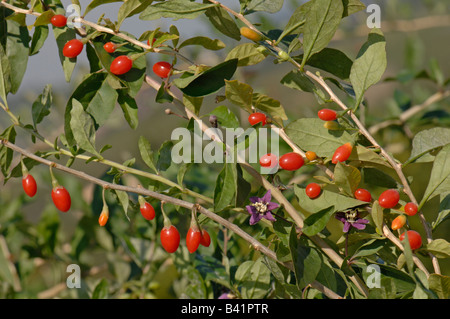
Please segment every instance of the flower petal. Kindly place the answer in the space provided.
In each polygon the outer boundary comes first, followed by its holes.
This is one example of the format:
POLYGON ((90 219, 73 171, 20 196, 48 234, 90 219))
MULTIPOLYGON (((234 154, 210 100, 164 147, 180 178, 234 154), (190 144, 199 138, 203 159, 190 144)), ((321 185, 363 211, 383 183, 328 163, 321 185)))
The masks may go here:
POLYGON ((256 224, 258 222, 262 219, 262 215, 258 214, 252 214, 250 218, 249 224, 252 225, 256 224))
POLYGON ((276 220, 273 215, 272 215, 270 211, 267 211, 264 215, 263 217, 268 220, 271 221, 276 221, 276 220))
POLYGON ((260 202, 260 198, 255 196, 249 198, 250 202, 255 203, 260 202))
POLYGON ((352 226, 359 230, 361 230, 365 229, 366 225, 363 223, 359 223, 358 221, 354 223, 353 222, 352 226))
POLYGON ((268 190, 265 195, 261 198, 261 201, 265 203, 270 203, 271 199, 271 192, 272 191, 268 190))
POLYGON ((352 225, 352 224, 346 221, 345 220, 343 231, 345 233, 347 233, 350 229, 352 225))
POLYGON ((247 205, 246 207, 247 211, 251 214, 256 214, 258 213, 255 207, 250 205, 247 205))
POLYGON ((267 206, 267 210, 270 211, 271 211, 278 208, 281 205, 277 204, 279 203, 269 202, 267 206))

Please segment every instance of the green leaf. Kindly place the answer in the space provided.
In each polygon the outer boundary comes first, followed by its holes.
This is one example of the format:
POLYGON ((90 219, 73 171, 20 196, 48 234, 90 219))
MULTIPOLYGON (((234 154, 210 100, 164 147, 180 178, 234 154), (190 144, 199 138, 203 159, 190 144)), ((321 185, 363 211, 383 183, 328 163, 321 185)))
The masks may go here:
POLYGON ((157 174, 157 170, 153 160, 153 152, 151 148, 150 142, 143 136, 139 137, 138 145, 142 160, 145 161, 143 162, 157 174))
POLYGON ((271 273, 267 266, 262 262, 262 257, 255 261, 246 261, 239 265, 238 269, 236 270, 235 277, 236 284, 241 287, 241 293, 243 298, 248 299, 260 299, 265 297, 268 293, 270 289, 271 285, 270 275, 271 273))
POLYGON ((355 92, 356 100, 355 107, 358 107, 362 101, 365 93, 368 88, 378 82, 381 78, 387 66, 386 51, 385 49, 386 45, 385 39, 383 34, 379 29, 373 28, 369 34, 367 42, 362 46, 352 66, 350 74, 350 80, 355 92))
POLYGON ((29 55, 31 56, 37 54, 44 44, 46 39, 47 39, 49 32, 49 27, 46 25, 42 26, 35 27, 33 34, 32 39, 30 46, 29 55))
POLYGON ((227 99, 231 102, 251 113, 252 111, 253 88, 249 84, 242 83, 236 80, 231 81, 225 81, 225 94, 227 99))
POLYGON ((283 31, 277 40, 277 43, 281 42, 282 39, 288 35, 293 34, 300 34, 303 30, 303 26, 306 20, 306 15, 310 10, 313 4, 313 1, 309 1, 296 8, 289 20, 283 31))
POLYGON ((375 225, 382 234, 383 220, 383 208, 379 205, 378 200, 375 200, 373 203, 372 208, 371 215, 375 225))
POLYGON ((237 67, 238 59, 232 59, 219 64, 213 67, 208 69, 200 74, 191 76, 188 81, 183 83, 182 85, 178 82, 174 81, 174 82, 184 94, 195 97, 205 96, 216 92, 225 85, 225 80, 229 80, 233 76, 235 71, 237 67))
POLYGON ((347 195, 352 196, 359 185, 361 181, 361 174, 359 170, 355 167, 338 162, 336 165, 334 172, 335 185, 341 188, 347 195))
MULTIPOLYGON (((27 68, 27 66, 29 55, 29 45, 30 37, 28 32, 28 28, 15 21, 7 19, 3 26, 0 26, 0 37, 4 52, 8 58, 11 69, 9 76, 10 82, 10 92, 14 94, 18 91, 27 68), (11 71, 13 67, 15 71, 11 71)), ((0 9, 0 18, 4 14, 4 10, 0 9)))
POLYGON ((135 99, 119 90, 118 101, 118 103, 120 106, 123 112, 125 118, 127 122, 132 129, 136 129, 138 125, 139 121, 138 112, 138 106, 135 99))
POLYGON ((365 9, 367 7, 359 0, 343 0, 344 8, 343 17, 345 17, 360 11, 365 9))
POLYGON ((134 15, 140 13, 148 6, 154 1, 152 0, 128 0, 123 3, 118 12, 117 28, 118 30, 125 19, 134 15))
POLYGON ((311 55, 320 51, 326 47, 332 38, 337 29, 342 18, 344 8, 343 7, 342 1, 330 0, 312 0, 312 4, 309 11, 307 13, 305 23, 303 27, 304 34, 303 39, 303 44, 304 54, 301 66, 303 67, 306 63, 311 55))
POLYGON ((173 145, 174 145, 172 141, 168 140, 170 141, 165 141, 161 146, 158 152, 158 156, 156 166, 157 171, 165 171, 171 166, 172 160, 171 153, 173 145))
POLYGON ((431 274, 428 278, 429 286, 429 288, 437 294, 440 299, 449 299, 450 297, 450 277, 448 276, 441 275, 437 274, 431 274))
POLYGON ((109 285, 106 279, 102 279, 95 287, 93 292, 92 295, 92 299, 107 299, 109 295, 109 285))
POLYGON ((162 2, 147 6, 145 10, 141 13, 139 18, 142 20, 156 20, 162 18, 172 18, 173 20, 184 19, 194 19, 196 18, 209 8, 215 7, 215 4, 204 4, 193 2, 186 0, 172 0, 170 1, 162 2))
POLYGON ((33 25, 35 27, 47 25, 51 23, 51 19, 55 14, 53 10, 48 10, 44 12, 39 16, 37 17, 33 25))
POLYGON ((183 104, 191 111, 195 114, 198 115, 202 105, 204 97, 194 97, 186 95, 183 95, 183 104))
MULTIPOLYGON (((2 172, 5 177, 8 176, 8 171, 12 161, 14 153, 12 149, 8 148, 2 144, 0 144, 0 167, 2 172)), ((14 126, 10 126, 1 134, 0 135, 0 140, 5 140, 10 142, 13 143, 15 142, 16 132, 14 128, 14 126)))
POLYGON ((433 230, 437 228, 441 223, 450 217, 450 193, 446 194, 441 194, 440 196, 441 200, 440 202, 438 215, 435 220, 432 224, 432 228, 433 230))
POLYGON ((426 249, 428 251, 435 255, 438 258, 449 258, 450 256, 450 243, 444 239, 434 239, 434 240, 427 244, 426 249))
POLYGON ((412 143, 412 148, 410 157, 407 161, 408 163, 416 161, 420 162, 427 161, 431 161, 430 158, 421 159, 422 156, 430 152, 439 147, 449 144, 450 138, 450 128, 440 127, 437 127, 425 130, 424 130, 417 133, 414 137, 412 143))
POLYGON ((305 189, 295 184, 294 192, 298 199, 299 204, 302 209, 312 214, 333 206, 335 212, 347 210, 347 209, 367 204, 366 202, 360 201, 355 199, 351 197, 346 196, 324 189, 319 197, 314 199, 310 199, 305 193, 305 189))
POLYGON ((437 155, 434 162, 429 181, 428 185, 426 189, 422 200, 418 207, 422 207, 425 202, 429 199, 433 197, 442 193, 450 192, 450 144, 448 144, 442 148, 442 149, 437 155))
POLYGON ((302 149, 306 151, 314 151, 318 156, 323 157, 331 158, 335 150, 340 146, 348 142, 353 143, 355 137, 345 130, 329 130, 323 127, 323 121, 317 118, 302 118, 290 123, 285 129, 286 133, 292 140, 292 141, 302 149))
POLYGON ((157 92, 155 99, 156 102, 159 103, 171 103, 173 100, 173 96, 167 92, 165 82, 161 83, 160 87, 157 92))
MULTIPOLYGON (((129 202, 129 198, 127 193, 124 191, 118 190, 114 190, 115 193, 118 199, 119 204, 121 205, 124 211, 126 217, 130 222, 130 219, 128 215, 129 202)), ((115 181, 114 184, 116 184, 115 181)))
POLYGON ((314 83, 302 72, 298 70, 292 70, 281 79, 280 83, 290 88, 299 90, 300 91, 308 92, 312 93, 316 91, 317 91, 317 89, 314 83))
POLYGON ((204 47, 205 49, 212 50, 219 50, 224 49, 226 45, 222 41, 218 39, 214 39, 214 40, 204 36, 197 36, 188 39, 182 42, 178 48, 179 49, 180 49, 187 46, 194 45, 198 45, 204 47))
POLYGON ((297 239, 297 235, 294 227, 292 227, 290 238, 290 249, 294 265, 296 280, 297 285, 300 290, 304 288, 315 280, 320 271, 322 263, 322 259, 320 255, 315 248, 309 246, 304 238, 297 239))
POLYGON ((214 212, 218 212, 222 211, 226 208, 231 206, 234 202, 236 191, 237 184, 236 183, 237 179, 236 172, 236 164, 230 163, 225 163, 222 170, 217 177, 214 192, 214 212))
POLYGON ((353 162, 356 164, 359 163, 366 167, 370 166, 377 167, 383 167, 392 168, 390 164, 385 160, 377 153, 373 150, 366 147, 357 144, 355 148, 354 146, 355 151, 351 153, 350 157, 349 157, 348 161, 353 162))
POLYGON ((267 50, 261 50, 259 45, 252 43, 246 43, 235 46, 228 54, 225 60, 238 59, 238 67, 254 65, 259 63, 263 61, 266 57, 268 55, 267 50))
POLYGON ((7 96, 8 92, 9 93, 11 89, 10 76, 10 66, 8 58, 5 51, 4 52, 3 46, 0 45, 0 96, 6 104, 7 96))
POLYGON ((79 147, 95 155, 101 159, 103 158, 97 151, 95 148, 95 130, 94 121, 90 115, 84 111, 83 105, 78 101, 76 99, 72 99, 72 108, 70 114, 70 125, 75 141, 79 147))
POLYGON ((205 11, 205 15, 206 15, 213 26, 219 31, 225 35, 235 40, 239 41, 241 37, 240 35, 240 31, 235 21, 226 10, 219 6, 216 6, 209 8, 205 11))
POLYGON ((66 82, 70 82, 71 77, 76 64, 77 58, 68 58, 63 55, 63 49, 66 43, 71 40, 76 38, 76 34, 75 29, 66 27, 64 28, 59 28, 53 27, 53 31, 56 41, 58 48, 60 60, 62 65, 66 82))
POLYGON ((224 106, 217 106, 213 111, 208 114, 211 115, 215 115, 217 118, 218 123, 221 127, 230 128, 237 128, 241 125, 240 124, 236 116, 228 107, 224 106))
POLYGON ((251 12, 256 11, 262 11, 271 13, 275 13, 279 11, 280 11, 283 6, 284 0, 251 0, 247 5, 247 10, 251 12))
POLYGON ((311 55, 306 64, 319 69, 323 70, 332 74, 343 80, 348 80, 350 75, 351 68, 354 62, 341 51, 333 48, 325 48, 320 51, 312 55, 311 55))
POLYGON ((44 118, 46 116, 50 114, 50 108, 52 104, 52 86, 51 84, 47 84, 44 89, 42 94, 39 95, 39 96, 33 104, 32 107, 32 116, 35 129, 36 125, 40 123, 44 118))
POLYGON ((304 222, 304 227, 301 231, 308 236, 313 236, 317 234, 323 230, 326 226, 329 220, 335 211, 334 206, 331 206, 315 213, 306 218, 304 222))
POLYGON ((267 113, 273 117, 277 122, 288 119, 286 114, 284 108, 279 101, 272 98, 266 95, 258 93, 253 93, 252 103, 255 108, 267 113))

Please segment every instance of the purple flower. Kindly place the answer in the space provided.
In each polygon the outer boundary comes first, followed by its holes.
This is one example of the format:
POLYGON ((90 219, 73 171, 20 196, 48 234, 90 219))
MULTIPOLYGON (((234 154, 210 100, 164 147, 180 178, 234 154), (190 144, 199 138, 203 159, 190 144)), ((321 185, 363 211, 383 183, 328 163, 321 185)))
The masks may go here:
POLYGON ((271 211, 279 207, 279 204, 271 202, 271 192, 269 189, 266 194, 262 198, 256 197, 250 197, 251 204, 246 206, 247 210, 251 215, 249 223, 253 225, 260 221, 263 217, 264 218, 271 221, 277 220, 273 216, 271 211))
POLYGON ((359 230, 361 230, 365 229, 367 223, 369 223, 369 220, 364 219, 360 218, 357 210, 349 210, 351 211, 339 212, 335 213, 335 217, 343 223, 344 223, 343 232, 346 233, 353 227, 359 230))

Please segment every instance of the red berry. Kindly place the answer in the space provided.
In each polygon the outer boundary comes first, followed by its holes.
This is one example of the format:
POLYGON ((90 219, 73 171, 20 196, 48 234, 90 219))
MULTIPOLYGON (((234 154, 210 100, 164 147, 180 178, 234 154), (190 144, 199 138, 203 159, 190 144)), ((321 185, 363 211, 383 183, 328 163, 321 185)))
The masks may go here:
POLYGON ((107 210, 103 210, 100 215, 98 221, 100 226, 105 226, 108 220, 109 216, 109 211, 107 210))
POLYGON ((265 167, 271 168, 275 167, 278 163, 277 155, 269 153, 262 156, 259 161, 260 165, 260 166, 265 167))
POLYGON ((71 198, 69 192, 62 186, 58 186, 60 187, 53 188, 51 194, 54 205, 62 212, 66 212, 70 209, 71 205, 71 198))
POLYGON ((63 15, 57 14, 59 15, 54 15, 51 19, 51 23, 54 27, 58 27, 61 28, 66 26, 67 22, 67 18, 63 15))
POLYGON ((280 157, 279 164, 282 169, 292 171, 296 170, 302 167, 304 163, 304 159, 303 158, 300 154, 293 152, 289 153, 287 153, 280 157))
POLYGON ((171 64, 167 62, 161 61, 163 62, 158 62, 153 65, 153 72, 158 76, 162 78, 167 78, 171 72, 172 68, 171 64))
POLYGON ((343 145, 342 145, 336 149, 334 153, 332 158, 332 162, 333 164, 337 164, 337 162, 343 162, 347 160, 350 156, 352 152, 352 147, 351 143, 347 143, 343 145))
POLYGON ((398 203, 400 198, 399 192, 397 190, 393 189, 388 189, 381 194, 378 199, 379 205, 384 208, 391 208, 395 207, 398 203))
POLYGON ((33 197, 36 194, 37 190, 37 185, 35 180, 33 176, 29 174, 25 176, 24 176, 22 180, 22 185, 25 192, 29 197, 33 197))
MULTIPOLYGON (((410 248, 413 250, 415 250, 421 247, 422 243, 422 239, 419 233, 413 230, 408 230, 407 232, 409 244, 410 244, 410 248)), ((400 240, 403 241, 405 237, 405 233, 402 233, 399 237, 400 240)))
POLYGON ((211 239, 209 233, 204 229, 202 229, 202 235, 200 243, 202 246, 209 247, 211 242, 211 239))
POLYGON ((155 216, 155 211, 152 205, 147 202, 145 202, 145 204, 140 206, 140 211, 143 217, 148 220, 153 220, 155 216))
POLYGON ((318 116, 321 120, 326 121, 332 121, 336 120, 337 116, 337 114, 334 110, 330 109, 323 109, 318 112, 318 116))
POLYGON ((131 70, 133 63, 132 58, 131 60, 128 56, 122 55, 117 57, 113 60, 113 61, 110 66, 110 72, 116 75, 121 75, 126 73, 131 70))
POLYGON ((404 207, 404 210, 407 215, 410 216, 414 216, 418 211, 418 206, 412 202, 408 202, 404 207))
POLYGON ((107 42, 103 47, 106 52, 110 53, 114 53, 116 49, 116 45, 112 42, 107 42))
POLYGON ((368 190, 361 188, 360 188, 355 191, 354 196, 357 199, 361 201, 367 202, 371 202, 372 198, 370 193, 368 190))
POLYGON ((176 227, 172 225, 168 226, 170 227, 165 227, 161 230, 160 237, 161 243, 163 247, 168 253, 172 253, 176 251, 178 249, 180 241, 180 235, 176 227))
POLYGON ((396 230, 402 228, 406 223, 406 216, 402 215, 399 215, 393 220, 391 224, 391 228, 392 230, 396 230))
POLYGON ((253 126, 261 122, 263 127, 266 123, 267 118, 265 114, 259 112, 255 112, 255 113, 250 114, 248 118, 248 122, 253 126))
POLYGON ((186 245, 190 253, 191 253, 195 252, 198 248, 201 241, 202 236, 201 232, 197 229, 190 227, 192 228, 189 228, 186 238, 186 245))
POLYGON ((312 183, 308 184, 305 190, 306 195, 310 198, 312 199, 317 198, 320 194, 321 192, 321 188, 319 184, 315 183, 312 183))
POLYGON ((78 56, 82 51, 84 46, 82 42, 80 40, 76 39, 71 39, 73 40, 68 41, 63 48, 63 55, 66 57, 70 58, 74 58, 78 56))

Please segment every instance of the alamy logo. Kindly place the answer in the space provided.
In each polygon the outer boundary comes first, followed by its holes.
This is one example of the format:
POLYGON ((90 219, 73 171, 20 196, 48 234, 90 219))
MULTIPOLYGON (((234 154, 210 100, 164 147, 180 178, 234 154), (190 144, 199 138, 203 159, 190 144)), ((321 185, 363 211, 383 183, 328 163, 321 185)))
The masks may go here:
MULTIPOLYGON (((175 164, 186 163, 242 163, 246 161, 250 163, 258 163, 261 156, 270 153, 278 156, 279 152, 279 136, 277 128, 260 128, 257 130, 252 127, 245 130, 242 128, 226 128, 222 130, 217 128, 209 128, 204 131, 200 127, 204 124, 200 121, 196 121, 194 127, 193 131, 186 128, 178 128, 173 131, 171 135, 172 141, 179 141, 173 147, 171 152, 172 160, 175 164), (205 146, 205 141, 208 141, 205 146)), ((273 172, 277 167, 271 168, 261 167, 261 173, 267 174, 273 172)))
POLYGON ((67 266, 66 271, 66 272, 71 273, 67 278, 66 283, 67 287, 70 288, 81 288, 81 273, 80 266, 76 264, 71 264, 67 266))

